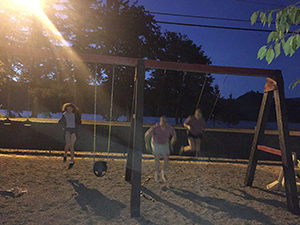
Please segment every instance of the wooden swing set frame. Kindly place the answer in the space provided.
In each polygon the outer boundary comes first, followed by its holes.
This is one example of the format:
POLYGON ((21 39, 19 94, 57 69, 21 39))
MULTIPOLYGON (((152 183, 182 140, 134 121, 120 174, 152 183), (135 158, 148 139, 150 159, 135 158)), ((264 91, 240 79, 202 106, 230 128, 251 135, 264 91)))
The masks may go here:
POLYGON ((63 48, 60 52, 56 50, 51 51, 36 49, 23 49, 0 47, 0 50, 8 55, 21 55, 40 58, 42 57, 49 58, 56 58, 70 60, 78 60, 91 63, 108 64, 135 67, 134 86, 134 112, 132 116, 131 128, 133 129, 132 140, 132 148, 128 153, 127 158, 125 178, 131 185, 131 192, 130 209, 132 218, 140 216, 141 171, 142 157, 142 151, 144 147, 143 120, 144 94, 145 69, 158 69, 179 71, 217 74, 240 75, 255 77, 265 77, 266 81, 265 88, 253 139, 251 149, 248 165, 244 182, 246 186, 252 186, 258 159, 258 146, 262 143, 272 101, 274 96, 280 150, 281 154, 283 173, 285 180, 285 187, 287 202, 287 207, 291 212, 295 214, 299 213, 299 203, 296 184, 294 166, 292 159, 292 154, 287 147, 289 133, 285 101, 284 84, 283 77, 280 70, 271 70, 248 68, 204 65, 202 64, 192 64, 141 59, 124 57, 99 55, 95 54, 81 53, 75 53, 77 58, 73 59, 63 48))

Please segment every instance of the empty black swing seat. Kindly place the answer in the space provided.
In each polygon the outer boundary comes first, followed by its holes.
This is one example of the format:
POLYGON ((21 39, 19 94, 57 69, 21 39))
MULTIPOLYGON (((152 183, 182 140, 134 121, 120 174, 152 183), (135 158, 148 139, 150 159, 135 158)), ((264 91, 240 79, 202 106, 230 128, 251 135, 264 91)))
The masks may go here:
POLYGON ((94 162, 93 169, 94 173, 97 177, 101 177, 104 176, 107 170, 107 162, 103 161, 96 161, 98 162, 94 162))

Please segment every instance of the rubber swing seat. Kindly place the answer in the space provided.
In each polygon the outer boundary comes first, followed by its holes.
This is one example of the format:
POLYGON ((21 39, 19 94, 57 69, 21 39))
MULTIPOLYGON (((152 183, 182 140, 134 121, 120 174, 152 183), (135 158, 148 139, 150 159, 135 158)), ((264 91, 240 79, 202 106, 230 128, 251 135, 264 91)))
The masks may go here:
POLYGON ((107 162, 103 161, 98 161, 96 162, 95 162, 93 166, 93 170, 94 174, 98 177, 100 177, 104 176, 107 170, 107 162))

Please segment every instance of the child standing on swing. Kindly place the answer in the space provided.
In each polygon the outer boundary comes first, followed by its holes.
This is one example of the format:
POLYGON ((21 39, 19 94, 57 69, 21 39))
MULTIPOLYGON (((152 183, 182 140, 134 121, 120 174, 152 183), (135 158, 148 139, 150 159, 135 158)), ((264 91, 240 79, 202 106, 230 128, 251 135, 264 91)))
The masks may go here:
POLYGON ((170 154, 170 150, 173 151, 173 146, 176 140, 176 133, 174 129, 174 128, 169 125, 168 124, 168 120, 165 116, 161 116, 160 119, 160 123, 156 124, 152 127, 145 133, 145 137, 146 149, 150 149, 149 142, 150 142, 150 138, 152 135, 151 141, 151 145, 153 152, 153 153, 155 160, 155 180, 157 183, 160 179, 159 173, 160 161, 159 161, 161 156, 163 157, 164 161, 163 168, 161 172, 161 177, 164 182, 167 182, 167 178, 166 173, 168 165, 168 157, 170 154), (169 139, 172 135, 171 143, 169 146, 169 139))
POLYGON ((73 166, 75 162, 74 161, 74 147, 76 140, 78 136, 78 130, 79 126, 81 123, 81 116, 79 110, 77 106, 71 103, 65 103, 62 107, 63 114, 60 120, 59 119, 59 123, 63 124, 63 127, 65 135, 65 146, 64 150, 65 150, 63 158, 63 162, 66 162, 67 158, 67 154, 70 149, 70 155, 71 155, 69 167, 70 170, 73 166))

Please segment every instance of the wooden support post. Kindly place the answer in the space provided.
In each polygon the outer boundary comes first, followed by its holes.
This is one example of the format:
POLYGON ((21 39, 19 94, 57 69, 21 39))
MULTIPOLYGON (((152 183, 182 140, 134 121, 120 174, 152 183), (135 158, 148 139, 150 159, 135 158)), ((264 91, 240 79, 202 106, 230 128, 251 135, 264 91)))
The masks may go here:
POLYGON ((133 114, 132 117, 130 126, 129 141, 128 145, 129 145, 128 151, 127 154, 126 166, 125 173, 125 181, 129 182, 130 184, 131 180, 132 170, 133 159, 132 154, 133 156, 133 139, 134 137, 133 132, 134 126, 135 114, 133 114))
POLYGON ((141 169, 142 155, 142 151, 144 144, 143 121, 144 96, 144 91, 145 69, 144 60, 138 60, 138 64, 136 68, 135 81, 136 88, 134 93, 135 97, 135 107, 134 132, 133 146, 132 169, 132 175, 131 186, 132 184, 131 193, 131 199, 130 203, 131 217, 140 217, 140 202, 141 180, 141 169))
POLYGON ((272 92, 269 91, 264 93, 260 109, 257 123, 254 136, 252 143, 250 155, 245 180, 244 182, 246 186, 252 186, 254 178, 257 163, 258 157, 257 145, 263 140, 264 130, 265 132, 266 125, 268 118, 268 116, 270 109, 272 97, 272 92))
POLYGON ((292 155, 287 146, 288 139, 289 135, 288 123, 287 116, 284 89, 284 82, 281 73, 278 73, 276 80, 278 84, 278 88, 274 92, 275 106, 276 112, 277 124, 279 136, 279 144, 281 152, 283 171, 284 176, 285 180, 285 186, 287 201, 287 205, 289 210, 293 213, 299 213, 299 202, 297 194, 297 190, 295 176, 294 165, 292 159, 292 155))
POLYGON ((126 165, 125 176, 125 181, 129 182, 130 184, 131 180, 133 159, 132 154, 133 156, 133 147, 134 131, 134 122, 136 117, 135 114, 136 102, 135 98, 136 88, 136 79, 137 77, 136 72, 138 71, 135 71, 133 92, 133 96, 131 116, 131 122, 130 127, 128 148, 126 165))

